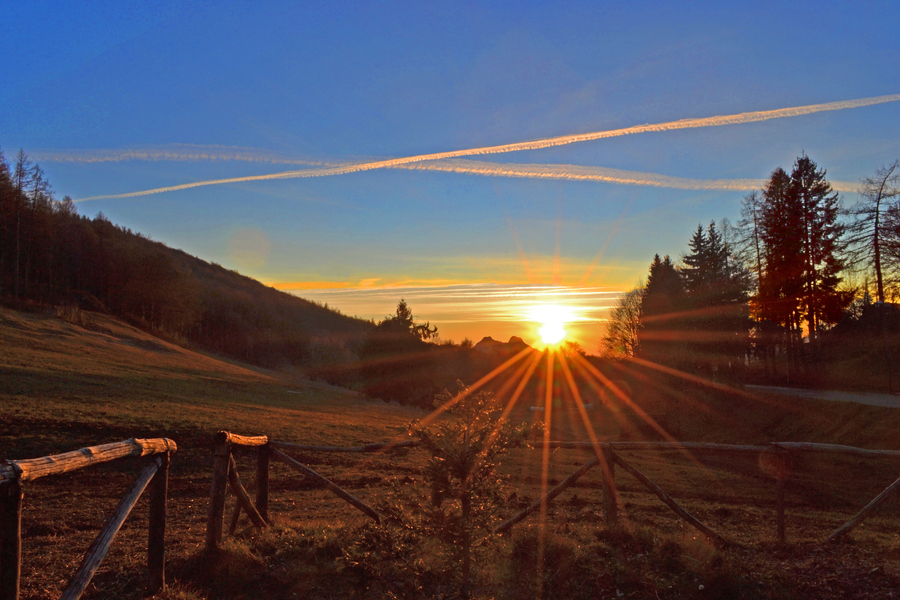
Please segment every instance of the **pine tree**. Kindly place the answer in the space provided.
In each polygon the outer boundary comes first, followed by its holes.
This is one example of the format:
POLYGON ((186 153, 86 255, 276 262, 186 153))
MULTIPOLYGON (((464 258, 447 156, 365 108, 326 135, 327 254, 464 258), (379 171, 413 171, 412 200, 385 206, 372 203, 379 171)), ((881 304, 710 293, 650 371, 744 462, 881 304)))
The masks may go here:
POLYGON ((647 283, 644 289, 641 308, 642 314, 642 326, 638 340, 642 355, 655 362, 679 366, 683 361, 683 348, 680 342, 682 325, 681 314, 685 307, 685 294, 682 280, 668 254, 662 260, 657 253, 650 265, 647 283))
POLYGON ((748 312, 749 274, 737 261, 729 260, 730 250, 714 222, 710 222, 705 232, 700 225, 689 242, 690 253, 683 257, 684 266, 679 270, 684 282, 686 306, 689 310, 683 320, 690 334, 686 341, 695 369, 716 371, 737 367, 747 350, 748 336, 750 322, 748 312))
POLYGON ((845 246, 842 237, 846 228, 837 221, 840 208, 839 198, 825 178, 825 172, 804 154, 797 159, 790 177, 781 167, 774 171, 762 193, 762 200, 759 210, 759 238, 761 242, 763 258, 756 300, 759 318, 777 324, 786 332, 789 360, 797 366, 800 361, 801 340, 805 326, 813 349, 818 351, 819 333, 824 325, 837 322, 852 298, 852 292, 838 290, 844 263, 842 255, 845 246))
POLYGON ((684 265, 680 271, 683 279, 685 288, 689 291, 694 291, 698 290, 704 286, 708 278, 707 268, 708 264, 707 260, 708 256, 707 238, 702 227, 699 223, 697 229, 688 244, 690 253, 682 258, 684 265))

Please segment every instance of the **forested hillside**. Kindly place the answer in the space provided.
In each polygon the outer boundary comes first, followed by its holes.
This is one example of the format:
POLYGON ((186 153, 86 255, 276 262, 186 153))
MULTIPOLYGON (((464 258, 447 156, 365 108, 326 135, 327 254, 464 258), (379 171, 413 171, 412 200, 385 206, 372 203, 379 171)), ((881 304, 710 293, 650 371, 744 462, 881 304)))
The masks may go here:
POLYGON ((14 305, 61 306, 73 313, 85 309, 107 311, 170 339, 269 368, 295 364, 313 372, 327 363, 329 373, 347 377, 367 334, 375 328, 373 323, 345 316, 316 304, 279 291, 216 264, 212 264, 114 224, 100 214, 93 219, 80 215, 69 196, 57 201, 41 168, 20 151, 11 165, 0 151, 0 298, 14 305))

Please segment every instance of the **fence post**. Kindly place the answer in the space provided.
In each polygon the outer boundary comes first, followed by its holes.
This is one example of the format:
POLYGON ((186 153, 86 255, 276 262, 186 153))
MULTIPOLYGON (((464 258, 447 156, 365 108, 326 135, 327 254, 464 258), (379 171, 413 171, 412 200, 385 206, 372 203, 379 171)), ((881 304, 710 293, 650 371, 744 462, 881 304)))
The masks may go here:
POLYGON ((255 504, 257 510, 264 521, 269 522, 268 510, 269 488, 269 473, 270 451, 271 447, 268 443, 258 448, 256 482, 257 486, 255 504))
POLYGON ((21 563, 21 518, 23 499, 23 493, 20 481, 16 480, 0 486, 0 600, 18 600, 20 589, 21 563))
POLYGON ((165 546, 166 506, 168 483, 168 472, 170 460, 170 452, 164 452, 159 457, 159 468, 150 484, 149 497, 148 555, 148 568, 149 574, 148 593, 152 595, 157 593, 165 587, 165 546))
POLYGON ((617 492, 614 479, 615 471, 615 462, 611 448, 608 444, 602 444, 602 450, 603 464, 601 464, 602 471, 603 503, 605 516, 608 527, 615 527, 618 523, 617 506, 616 498, 617 492))
POLYGON ((787 451, 780 450, 775 451, 775 460, 777 495, 777 511, 776 515, 777 537, 779 542, 783 544, 786 540, 785 525, 785 504, 784 500, 785 492, 785 482, 787 478, 790 467, 790 457, 787 451))
POLYGON ((215 438, 214 456, 206 539, 206 549, 207 553, 217 551, 221 543, 223 531, 226 494, 228 483, 229 461, 231 454, 231 446, 228 440, 227 432, 218 432, 215 438))

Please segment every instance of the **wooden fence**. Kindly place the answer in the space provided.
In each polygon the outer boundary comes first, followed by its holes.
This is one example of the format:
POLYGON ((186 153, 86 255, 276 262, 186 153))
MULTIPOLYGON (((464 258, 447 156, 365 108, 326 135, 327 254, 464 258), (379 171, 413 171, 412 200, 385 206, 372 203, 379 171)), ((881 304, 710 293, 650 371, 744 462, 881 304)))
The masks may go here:
MULTIPOLYGON (((615 442, 594 444, 590 442, 537 442, 532 448, 582 448, 594 450, 595 456, 547 492, 544 496, 496 527, 494 533, 502 534, 550 502, 586 473, 598 465, 602 467, 603 508, 607 526, 618 526, 618 491, 615 484, 615 467, 619 466, 668 506, 681 518, 718 546, 727 545, 727 540, 688 512, 668 494, 615 451, 649 450, 734 455, 748 454, 768 456, 776 482, 776 535, 780 542, 785 542, 785 483, 789 473, 792 455, 796 453, 835 453, 866 457, 900 457, 900 451, 876 450, 829 444, 794 442, 782 442, 763 445, 736 445, 682 442, 615 442)), ((310 479, 319 483, 376 521, 380 520, 380 515, 368 505, 313 470, 285 454, 282 450, 309 452, 377 452, 394 448, 416 446, 417 442, 404 442, 397 444, 371 444, 355 447, 310 446, 271 441, 266 436, 248 437, 222 431, 217 434, 207 536, 207 550, 218 549, 222 537, 226 487, 230 485, 237 498, 230 531, 234 531, 242 510, 246 511, 256 527, 265 527, 268 520, 268 466, 270 457, 280 460, 310 479), (237 475, 231 453, 231 445, 258 447, 257 494, 255 507, 251 502, 237 475)), ((876 507, 882 504, 900 489, 900 477, 830 536, 825 542, 836 541, 866 519, 876 507)))
POLYGON ((124 496, 90 547, 61 597, 64 600, 77 600, 82 595, 109 549, 115 536, 145 489, 150 486, 148 557, 148 593, 156 593, 165 587, 165 538, 166 504, 170 453, 178 449, 173 441, 165 438, 149 439, 132 439, 34 459, 6 461, 0 465, 0 600, 18 600, 20 589, 22 537, 21 528, 23 501, 23 483, 45 477, 73 471, 92 465, 129 457, 153 456, 148 465, 143 469, 132 487, 124 496))
POLYGON ((266 528, 268 523, 269 462, 273 458, 282 462, 309 479, 324 487, 376 521, 380 521, 381 517, 377 511, 325 477, 284 453, 285 450, 337 452, 375 452, 390 448, 408 447, 416 443, 410 442, 395 444, 371 444, 366 446, 349 448, 299 445, 269 440, 267 436, 243 436, 221 430, 215 437, 213 468, 207 526, 206 548, 209 553, 219 549, 223 535, 227 488, 231 489, 237 500, 228 533, 234 532, 242 511, 247 513, 255 527, 266 528), (257 448, 256 495, 254 503, 240 481, 232 451, 233 446, 257 448))

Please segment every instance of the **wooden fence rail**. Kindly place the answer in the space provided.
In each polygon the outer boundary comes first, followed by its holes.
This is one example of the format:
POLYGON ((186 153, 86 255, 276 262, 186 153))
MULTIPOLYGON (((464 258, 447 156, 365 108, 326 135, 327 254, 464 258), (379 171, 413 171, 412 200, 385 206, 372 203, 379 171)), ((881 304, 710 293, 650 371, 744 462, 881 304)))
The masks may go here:
POLYGON ((165 438, 149 439, 132 439, 34 459, 9 460, 0 465, 0 600, 18 600, 20 591, 22 537, 21 528, 23 500, 23 483, 43 477, 61 474, 94 465, 127 457, 154 456, 110 517, 89 549, 62 596, 63 600, 77 600, 82 595, 109 549, 114 538, 143 492, 150 486, 150 508, 148 532, 148 593, 153 594, 165 587, 165 530, 167 485, 170 454, 178 449, 174 441, 165 438))
MULTIPOLYGON (((734 455, 767 455, 773 468, 772 473, 776 481, 776 535, 779 541, 785 542, 785 484, 790 471, 791 455, 797 453, 834 453, 865 457, 900 457, 900 451, 866 449, 840 445, 803 442, 780 442, 761 445, 738 445, 696 442, 574 442, 551 441, 531 443, 532 448, 594 449, 596 456, 567 477, 544 496, 496 527, 494 533, 503 533, 550 502, 595 466, 602 466, 603 510, 608 527, 618 526, 618 491, 615 484, 614 471, 617 464, 673 510, 677 515, 717 545, 727 545, 727 540, 692 515, 657 485, 623 458, 615 451, 638 451, 645 450, 734 455)), ((369 444, 351 447, 304 445, 268 440, 266 436, 248 437, 221 431, 216 438, 218 467, 214 467, 213 488, 208 529, 207 549, 215 549, 220 542, 224 509, 226 482, 231 475, 227 466, 230 455, 230 444, 260 447, 260 457, 257 475, 257 510, 267 522, 268 474, 268 459, 273 456, 328 489, 378 522, 380 515, 360 500, 306 466, 284 454, 282 450, 308 452, 383 452, 420 446, 414 441, 369 444)), ((827 541, 839 539, 866 518, 872 510, 900 490, 900 479, 880 494, 853 518, 829 537, 827 541)), ((232 533, 242 508, 258 523, 247 507, 250 499, 243 499, 239 489, 234 489, 238 499, 232 524, 232 533)))
POLYGON ((213 465, 206 539, 206 551, 213 555, 220 547, 223 535, 227 488, 230 487, 237 500, 231 521, 229 533, 233 534, 242 511, 246 512, 255 526, 261 528, 268 527, 268 515, 269 462, 273 457, 337 495, 374 520, 379 521, 381 516, 371 507, 328 479, 284 453, 282 449, 288 450, 338 452, 367 452, 388 451, 394 448, 409 447, 412 443, 406 442, 395 444, 372 444, 355 448, 346 448, 319 446, 304 446, 280 442, 270 441, 267 436, 244 436, 221 430, 215 436, 213 465), (256 499, 254 504, 240 482, 232 452, 232 446, 253 447, 257 449, 256 499))

